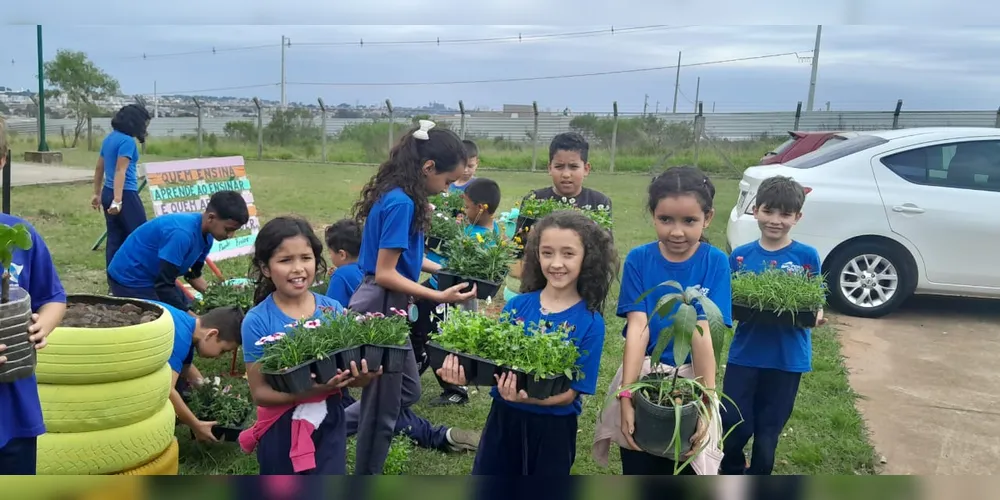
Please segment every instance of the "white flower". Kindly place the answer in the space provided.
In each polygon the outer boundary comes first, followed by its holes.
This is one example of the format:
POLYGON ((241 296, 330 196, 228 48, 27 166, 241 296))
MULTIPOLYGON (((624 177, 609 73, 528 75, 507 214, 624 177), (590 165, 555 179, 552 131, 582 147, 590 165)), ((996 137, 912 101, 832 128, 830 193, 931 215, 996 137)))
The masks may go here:
POLYGON ((305 322, 303 326, 308 329, 313 329, 318 328, 321 324, 321 322, 318 319, 305 322))
POLYGON ((566 197, 562 197, 561 200, 561 201, 565 203, 566 201, 567 203, 567 199, 566 197))
POLYGON ((600 204, 597 206, 598 210, 604 210, 605 208, 606 207, 602 204, 600 204))
POLYGON ((221 384, 221 379, 219 376, 215 376, 212 380, 213 381, 213 385, 218 386, 222 385, 221 384))
POLYGON ((575 204, 576 202, 575 198, 570 198, 569 201, 570 204, 575 204))
POLYGON ((492 301, 492 299, 491 297, 487 297, 486 302, 487 305, 491 305, 492 301))
POLYGON ((437 306, 435 310, 438 314, 443 314, 447 309, 447 305, 443 303, 437 306))
POLYGON ((435 210, 436 208, 435 204, 429 203, 428 204, 431 210, 435 210))

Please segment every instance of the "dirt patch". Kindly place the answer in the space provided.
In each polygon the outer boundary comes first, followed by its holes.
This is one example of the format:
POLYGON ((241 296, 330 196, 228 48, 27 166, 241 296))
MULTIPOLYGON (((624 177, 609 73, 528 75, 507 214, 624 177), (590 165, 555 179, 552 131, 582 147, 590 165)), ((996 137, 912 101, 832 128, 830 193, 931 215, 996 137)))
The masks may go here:
POLYGON ((1000 371, 996 371, 996 356, 1000 349, 1000 302, 936 298, 915 298, 896 313, 876 320, 841 316, 836 318, 852 388, 864 397, 857 403, 868 425, 876 450, 884 459, 884 474, 992 474, 1000 464, 1000 371))
POLYGON ((160 312, 145 310, 135 304, 92 304, 70 303, 61 326, 66 327, 97 328, 112 328, 136 325, 151 322, 160 317, 160 312))

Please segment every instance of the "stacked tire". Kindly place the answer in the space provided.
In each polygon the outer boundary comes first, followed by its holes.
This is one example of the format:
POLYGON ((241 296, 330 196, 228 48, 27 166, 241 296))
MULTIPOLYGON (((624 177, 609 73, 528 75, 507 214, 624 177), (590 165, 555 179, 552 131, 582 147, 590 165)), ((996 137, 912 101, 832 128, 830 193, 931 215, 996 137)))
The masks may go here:
POLYGON ((48 338, 48 346, 39 352, 36 372, 41 403, 47 432, 38 439, 38 474, 77 475, 110 474, 139 475, 176 475, 178 470, 178 453, 174 430, 176 416, 170 401, 171 371, 167 363, 172 350, 174 331, 172 318, 162 307, 147 302, 109 297, 76 295, 68 297, 68 302, 99 303, 114 305, 133 304, 145 310, 159 312, 159 317, 146 323, 114 328, 59 327, 48 338))

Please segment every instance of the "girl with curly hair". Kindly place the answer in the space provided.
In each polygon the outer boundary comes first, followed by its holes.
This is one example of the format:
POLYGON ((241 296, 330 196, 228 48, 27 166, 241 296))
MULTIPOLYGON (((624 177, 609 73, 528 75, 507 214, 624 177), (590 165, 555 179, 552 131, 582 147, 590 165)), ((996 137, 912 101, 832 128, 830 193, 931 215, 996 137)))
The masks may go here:
MULTIPOLYGON (((553 325, 568 324, 571 329, 569 336, 579 350, 582 377, 577 377, 566 392, 543 399, 529 398, 525 391, 517 389, 516 375, 505 373, 497 377, 497 386, 491 390, 493 401, 473 467, 472 474, 497 476, 528 475, 564 476, 570 474, 576 453, 578 418, 582 410, 582 394, 595 394, 605 335, 605 322, 601 313, 606 298, 619 269, 619 261, 610 234, 584 215, 575 211, 559 211, 544 217, 533 226, 526 246, 520 294, 506 303, 504 310, 513 321, 524 322, 526 335, 530 324, 553 325)), ((437 374, 448 383, 466 385, 465 373, 454 355, 449 355, 437 374)))

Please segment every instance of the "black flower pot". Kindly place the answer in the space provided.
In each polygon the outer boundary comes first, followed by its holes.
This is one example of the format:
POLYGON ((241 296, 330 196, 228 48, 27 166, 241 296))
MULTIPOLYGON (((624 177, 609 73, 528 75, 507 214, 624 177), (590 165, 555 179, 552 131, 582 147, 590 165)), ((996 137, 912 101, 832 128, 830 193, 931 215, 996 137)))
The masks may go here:
POLYGON ((741 304, 732 303, 732 316, 734 321, 779 326, 793 326, 803 328, 811 328, 815 327, 818 313, 815 311, 783 311, 779 312, 770 310, 761 310, 752 308, 741 304))
POLYGON ((296 394, 303 393, 311 390, 314 385, 314 381, 312 377, 312 366, 315 360, 311 360, 296 366, 277 372, 263 372, 266 382, 275 390, 283 393, 296 394))
POLYGON ((440 290, 444 290, 453 286, 463 283, 468 284, 462 291, 468 291, 474 283, 477 289, 476 298, 482 300, 496 296, 501 286, 501 282, 493 282, 472 278, 465 277, 445 270, 437 272, 437 278, 440 290))
MULTIPOLYGON (((699 417, 698 409, 695 402, 688 403, 681 407, 680 431, 677 437, 680 441, 680 455, 676 454, 674 438, 676 415, 674 406, 660 406, 649 399, 645 394, 644 389, 634 392, 632 398, 635 414, 633 439, 644 452, 676 461, 682 460, 681 456, 691 448, 690 438, 695 434, 699 417)), ((663 377, 659 375, 645 377, 641 380, 656 380, 663 377)))
POLYGON ((517 387, 518 391, 524 390, 530 398, 537 399, 545 399, 565 392, 569 389, 572 382, 569 378, 564 375, 546 378, 539 378, 532 374, 527 373, 523 371, 506 368, 501 368, 502 371, 515 374, 517 379, 517 387))
MULTIPOLYGON (((247 422, 251 414, 249 410, 242 421, 242 425, 234 427, 221 425, 216 425, 212 427, 211 432, 215 438, 222 442, 238 442, 240 434, 248 427, 247 422)), ((198 415, 200 421, 210 420, 206 416, 198 415)), ((193 430, 191 432, 191 436, 194 440, 195 436, 193 430)))
POLYGON ((430 361, 431 369, 435 371, 443 366, 444 361, 448 354, 453 354, 458 357, 460 366, 463 368, 468 385, 486 387, 497 385, 495 375, 500 373, 499 367, 488 360, 475 356, 446 349, 433 342, 429 342, 425 347, 430 361))
POLYGON ((443 240, 439 237, 427 236, 425 239, 425 249, 430 250, 439 250, 442 244, 443 244, 443 240))
POLYGON ((407 356, 411 355, 411 349, 401 346, 382 346, 384 350, 382 361, 382 365, 383 373, 400 373, 403 371, 405 362, 407 356))
POLYGON ((317 383, 324 384, 337 375, 338 364, 334 353, 332 351, 321 358, 319 358, 312 364, 312 372, 315 376, 315 380, 317 383))
POLYGON ((361 367, 361 362, 363 358, 362 350, 362 346, 359 345, 335 351, 336 363, 338 369, 350 372, 352 360, 360 372, 361 367))
MULTIPOLYGON (((362 346, 362 356, 367 365, 368 370, 371 372, 377 372, 383 364, 384 360, 385 349, 383 346, 366 344, 362 346)), ((361 368, 359 364, 358 368, 361 368)))
POLYGON ((26 290, 16 286, 11 286, 9 290, 9 302, 0 305, 0 344, 8 346, 0 355, 6 357, 7 361, 0 365, 0 383, 9 383, 29 377, 34 373, 37 358, 33 343, 29 341, 28 329, 30 325, 31 309, 31 299, 26 290))

